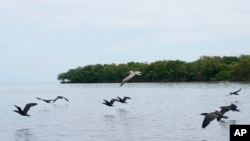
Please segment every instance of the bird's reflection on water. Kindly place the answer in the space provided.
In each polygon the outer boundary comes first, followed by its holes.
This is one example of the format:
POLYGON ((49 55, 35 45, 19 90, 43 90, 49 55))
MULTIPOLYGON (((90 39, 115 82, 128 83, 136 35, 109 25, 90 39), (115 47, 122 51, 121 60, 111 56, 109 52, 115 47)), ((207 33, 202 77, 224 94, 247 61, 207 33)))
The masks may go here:
POLYGON ((221 127, 228 129, 230 125, 235 125, 237 122, 237 120, 221 120, 220 123, 221 127))
POLYGON ((114 117, 114 115, 104 115, 105 122, 106 121, 113 121, 114 117))
POLYGON ((56 104, 53 104, 54 107, 57 108, 63 109, 68 108, 69 104, 60 105, 56 104))
POLYGON ((18 129, 20 130, 16 130, 15 133, 15 141, 35 141, 36 140, 34 131, 32 130, 34 129, 18 129))
POLYGON ((124 109, 118 109, 118 113, 120 114, 124 114, 123 115, 127 113, 128 112, 124 109))

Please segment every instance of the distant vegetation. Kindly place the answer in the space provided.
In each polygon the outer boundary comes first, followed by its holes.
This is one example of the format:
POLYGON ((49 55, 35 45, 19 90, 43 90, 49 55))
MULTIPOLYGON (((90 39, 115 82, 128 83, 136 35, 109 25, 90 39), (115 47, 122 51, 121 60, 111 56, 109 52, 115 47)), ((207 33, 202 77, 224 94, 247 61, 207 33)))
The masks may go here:
POLYGON ((157 61, 150 63, 129 62, 125 64, 102 64, 88 65, 83 67, 79 67, 74 69, 70 69, 68 72, 62 73, 58 75, 58 80, 62 82, 75 83, 105 83, 120 82, 127 75, 126 73, 130 70, 138 70, 142 72, 142 75, 134 78, 132 81, 137 82, 168 82, 191 81, 250 81, 250 55, 242 55, 238 57, 234 56, 226 56, 222 57, 214 56, 211 57, 207 56, 202 56, 197 60, 192 62, 188 62, 177 60, 165 60, 157 61))

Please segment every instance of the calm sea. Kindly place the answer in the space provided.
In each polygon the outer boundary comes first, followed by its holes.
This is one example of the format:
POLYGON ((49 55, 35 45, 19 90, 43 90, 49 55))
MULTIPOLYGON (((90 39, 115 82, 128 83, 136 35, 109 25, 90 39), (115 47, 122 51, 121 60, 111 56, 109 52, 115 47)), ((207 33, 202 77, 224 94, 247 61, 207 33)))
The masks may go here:
POLYGON ((3 141, 100 141, 199 141, 229 141, 229 126, 232 124, 250 124, 250 87, 249 83, 237 83, 221 82, 219 83, 126 83, 123 87, 119 87, 119 83, 105 84, 70 84, 48 83, 0 84, 0 140, 3 141), (220 106, 226 106, 232 103, 236 104, 241 111, 239 112, 229 112, 225 114, 230 118, 225 119, 221 122, 213 121, 204 129, 200 128, 204 117, 199 113, 218 111, 220 106), (14 104, 23 107, 28 102, 35 102, 39 104, 29 110, 30 117, 21 116, 14 112, 14 104), (118 103, 114 103, 114 107, 109 107, 102 104, 104 98, 108 100, 118 97, 128 96, 132 98, 126 104, 118 103), (52 104, 48 104, 42 101, 37 100, 36 97, 47 99, 52 99, 59 95, 67 97, 70 101, 60 100, 52 104), (236 90, 242 88, 238 96, 224 96, 236 90))

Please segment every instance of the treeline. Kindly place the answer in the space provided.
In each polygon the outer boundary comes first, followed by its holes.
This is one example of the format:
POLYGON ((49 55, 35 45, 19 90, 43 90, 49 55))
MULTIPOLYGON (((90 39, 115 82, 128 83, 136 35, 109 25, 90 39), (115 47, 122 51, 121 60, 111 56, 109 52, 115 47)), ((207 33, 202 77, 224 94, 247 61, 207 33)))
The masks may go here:
POLYGON ((167 82, 190 81, 250 81, 250 55, 242 55, 238 57, 234 56, 226 56, 222 57, 216 56, 202 56, 197 60, 192 62, 188 62, 177 60, 165 60, 157 61, 150 63, 129 62, 125 64, 103 64, 88 65, 83 67, 79 67, 75 69, 71 69, 67 72, 59 74, 58 78, 61 82, 76 83, 104 83, 119 82, 127 75, 126 73, 131 70, 138 70, 142 72, 142 75, 136 77, 131 80, 137 82, 167 82))

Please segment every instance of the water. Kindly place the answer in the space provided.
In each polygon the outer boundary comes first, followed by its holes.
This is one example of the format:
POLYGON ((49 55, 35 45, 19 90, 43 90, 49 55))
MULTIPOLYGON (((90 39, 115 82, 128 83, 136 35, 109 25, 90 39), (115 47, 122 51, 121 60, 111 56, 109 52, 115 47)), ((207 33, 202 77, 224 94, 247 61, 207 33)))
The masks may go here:
POLYGON ((0 84, 0 137, 1 141, 66 141, 70 140, 75 141, 98 141, 102 140, 109 141, 189 141, 225 141, 229 140, 229 128, 230 124, 250 124, 250 102, 250 87, 249 83, 126 83, 123 87, 119 87, 119 83, 105 84, 66 84, 50 83, 44 84, 40 83, 38 84, 0 84), (205 112, 212 112, 220 109, 217 107, 229 105, 234 102, 242 112, 229 112, 225 114, 230 118, 221 122, 213 121, 204 129, 200 128, 204 117, 198 114, 205 112), (21 116, 11 111, 15 109, 14 104, 22 107, 28 102, 35 102, 39 103, 29 111, 30 117, 21 116), (109 107, 102 104, 103 99, 109 99, 118 97, 129 96, 133 99, 127 101, 127 104, 115 103, 113 107, 109 107), (35 98, 38 97, 52 99, 58 95, 62 95, 68 98, 69 102, 63 100, 59 100, 53 104, 48 104, 35 98), (239 96, 226 96, 230 91, 234 91, 242 87, 239 96))

